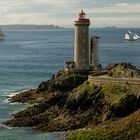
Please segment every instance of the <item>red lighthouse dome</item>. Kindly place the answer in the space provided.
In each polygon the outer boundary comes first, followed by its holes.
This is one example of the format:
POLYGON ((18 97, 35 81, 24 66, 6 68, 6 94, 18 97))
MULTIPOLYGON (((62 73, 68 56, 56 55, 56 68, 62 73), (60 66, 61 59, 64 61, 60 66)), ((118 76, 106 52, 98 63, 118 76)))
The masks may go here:
POLYGON ((79 21, 88 21, 90 20, 86 18, 86 15, 84 11, 82 9, 81 12, 79 14, 79 21))

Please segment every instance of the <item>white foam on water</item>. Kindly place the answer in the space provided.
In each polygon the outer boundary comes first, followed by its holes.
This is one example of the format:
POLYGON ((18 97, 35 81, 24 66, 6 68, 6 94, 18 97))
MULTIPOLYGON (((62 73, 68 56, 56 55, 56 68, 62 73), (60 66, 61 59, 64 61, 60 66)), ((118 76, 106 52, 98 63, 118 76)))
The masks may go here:
POLYGON ((20 105, 24 104, 25 105, 29 103, 25 103, 17 102, 11 103, 9 102, 10 105, 18 105, 22 104, 20 105))
POLYGON ((10 102, 8 98, 7 97, 6 99, 1 102, 5 104, 11 103, 10 102))
POLYGON ((0 127, 5 129, 9 129, 10 130, 14 128, 12 127, 10 127, 5 125, 1 123, 0 122, 0 127))
POLYGON ((28 91, 30 89, 24 89, 24 90, 12 92, 6 95, 6 97, 9 97, 10 98, 16 95, 17 94, 28 91))
MULTIPOLYGON (((0 96, 4 98, 0 101, 0 104, 10 104, 10 105, 18 105, 18 104, 23 104, 23 103, 18 103, 18 102, 15 102, 15 103, 10 103, 9 99, 11 98, 17 94, 28 91, 29 89, 23 89, 24 90, 12 91, 12 90, 0 90, 0 91, 2 93, 0 96)), ((25 103, 24 103, 25 104, 25 103)))

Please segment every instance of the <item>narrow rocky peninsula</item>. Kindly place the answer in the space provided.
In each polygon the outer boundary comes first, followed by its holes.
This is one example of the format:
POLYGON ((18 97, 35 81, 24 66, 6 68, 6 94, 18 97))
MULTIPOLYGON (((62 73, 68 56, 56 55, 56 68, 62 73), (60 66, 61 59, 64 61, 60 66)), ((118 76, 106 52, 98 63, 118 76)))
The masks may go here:
POLYGON ((91 70, 85 71, 71 72, 59 71, 56 75, 52 75, 51 79, 47 81, 40 84, 37 89, 33 89, 16 95, 11 98, 9 102, 16 102, 29 103, 33 105, 26 109, 15 114, 13 119, 4 122, 5 125, 16 127, 31 127, 36 130, 42 132, 63 131, 67 131, 67 140, 95 140, 100 138, 105 140, 112 139, 118 140, 123 139, 123 140, 128 139, 140 139, 140 89, 138 88, 135 90, 127 81, 123 84, 108 84, 104 83, 104 84, 91 83, 88 79, 89 75, 97 76, 107 76, 111 78, 115 78, 140 80, 140 70, 130 64, 124 63, 119 64, 113 64, 108 66, 103 70, 91 70))

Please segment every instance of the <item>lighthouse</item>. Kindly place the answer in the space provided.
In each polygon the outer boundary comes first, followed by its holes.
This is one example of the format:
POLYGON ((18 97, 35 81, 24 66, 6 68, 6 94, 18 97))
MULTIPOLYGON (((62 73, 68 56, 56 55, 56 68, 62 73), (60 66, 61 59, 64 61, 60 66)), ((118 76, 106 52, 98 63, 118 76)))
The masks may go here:
POLYGON ((86 18, 86 15, 82 9, 80 13, 79 12, 79 16, 78 20, 74 21, 75 29, 74 46, 74 61, 65 61, 64 65, 65 71, 70 71, 72 72, 77 71, 81 71, 93 69, 98 69, 100 68, 98 52, 98 48, 99 36, 95 36, 95 35, 90 37, 90 41, 89 38, 89 33, 90 19, 86 18))
POLYGON ((90 59, 89 48, 89 31, 90 21, 86 16, 83 10, 81 10, 81 12, 79 14, 79 19, 74 22, 75 28, 75 33, 74 50, 74 57, 75 69, 80 70, 88 70, 90 67, 90 62, 89 57, 90 59))

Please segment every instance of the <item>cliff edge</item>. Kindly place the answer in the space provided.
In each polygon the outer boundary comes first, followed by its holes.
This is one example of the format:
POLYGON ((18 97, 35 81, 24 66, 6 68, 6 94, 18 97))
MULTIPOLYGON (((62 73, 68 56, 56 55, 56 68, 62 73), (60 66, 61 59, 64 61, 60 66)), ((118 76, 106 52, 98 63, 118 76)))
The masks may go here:
MULTIPOLYGON (((105 131, 110 132, 106 134, 114 133, 108 130, 112 128, 110 127, 115 127, 117 123, 126 120, 129 118, 134 118, 130 116, 139 114, 140 104, 140 96, 139 92, 135 92, 128 88, 128 86, 122 85, 105 85, 99 86, 92 84, 87 81, 89 74, 93 73, 97 73, 97 71, 91 71, 77 72, 73 73, 61 71, 54 75, 53 75, 51 79, 46 82, 42 82, 37 89, 33 89, 17 95, 12 97, 10 100, 12 102, 26 102, 34 104, 34 105, 24 110, 14 114, 14 118, 10 120, 5 122, 4 124, 15 127, 31 127, 36 130, 41 132, 64 131, 70 131, 79 129, 83 129, 78 131, 78 136, 77 134, 73 136, 69 135, 67 137, 68 139, 72 140, 88 140, 86 133, 88 130, 92 130, 97 129, 96 126, 100 128, 99 129, 98 134, 102 132, 99 125, 103 125, 105 131), (79 135, 82 135, 81 139, 79 135)), ((109 75, 114 77, 118 77, 117 75, 123 78, 125 74, 125 78, 129 77, 133 78, 139 78, 140 74, 138 69, 131 65, 124 63, 119 64, 109 65, 106 69, 109 75), (132 74, 126 74, 127 72, 132 74)), ((138 137, 140 132, 140 125, 136 126, 137 134, 135 132, 135 136, 138 137)), ((133 124, 127 129, 133 129, 133 124)), ((91 135, 93 138, 94 133, 89 132, 91 135)), ((117 135, 122 132, 118 131, 117 135)), ((136 124, 139 123, 139 119, 138 122, 136 120, 136 124)), ((132 135, 133 139, 135 137, 132 135)))

